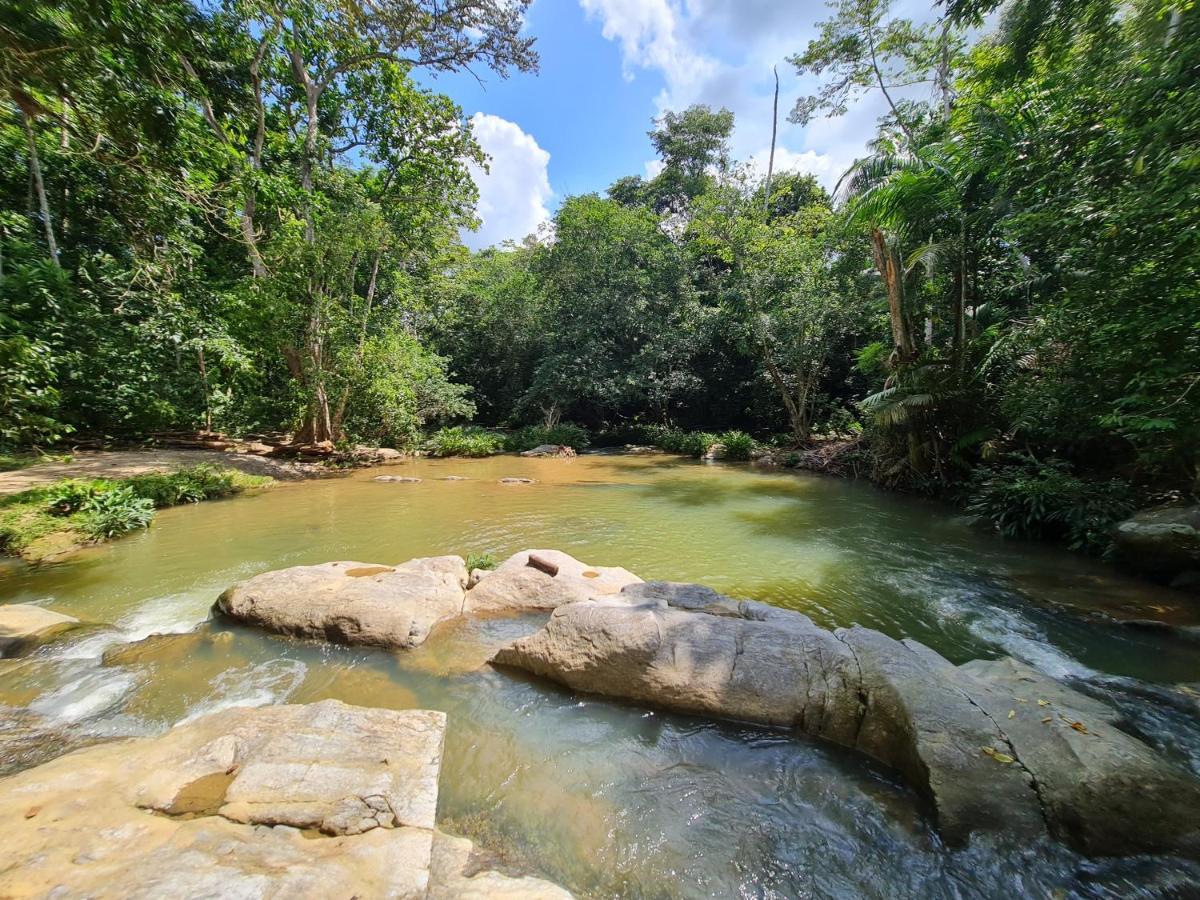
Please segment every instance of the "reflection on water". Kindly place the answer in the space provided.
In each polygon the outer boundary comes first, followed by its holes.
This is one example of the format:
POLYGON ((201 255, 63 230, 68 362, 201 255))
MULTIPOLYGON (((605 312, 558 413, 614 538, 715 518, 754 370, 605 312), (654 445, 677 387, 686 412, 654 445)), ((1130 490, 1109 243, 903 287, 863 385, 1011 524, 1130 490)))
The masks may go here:
POLYGON ((801 610, 826 626, 861 624, 923 641, 956 661, 1007 653, 1122 706, 1130 728, 1200 772, 1200 647, 1165 632, 1130 628, 1113 620, 1153 617, 1187 624, 1194 615, 1178 595, 1123 578, 1097 564, 1041 547, 1005 543, 979 534, 940 507, 836 480, 651 458, 583 457, 573 460, 420 460, 388 470, 424 478, 419 484, 373 482, 371 471, 332 481, 281 487, 262 496, 165 511, 151 530, 63 563, 38 569, 10 567, 0 579, 0 600, 41 603, 107 627, 43 647, 33 658, 0 663, 0 746, 21 748, 9 767, 38 760, 27 737, 5 743, 32 713, 60 750, 101 735, 151 733, 221 708, 336 698, 363 705, 436 708, 449 713, 439 815, 445 827, 473 837, 503 862, 545 875, 585 895, 647 897, 771 897, 1154 896, 1200 884, 1200 869, 1177 859, 1087 861, 1053 845, 1013 846, 994 836, 953 851, 941 845, 918 799, 893 776, 850 753, 772 732, 669 715, 585 697, 483 665, 496 647, 540 627, 541 616, 454 622, 437 629, 426 646, 405 654, 289 640, 206 620, 212 601, 229 583, 267 569, 343 558, 391 565, 415 556, 559 547, 593 564, 624 566, 645 577, 705 582, 721 590, 801 610), (504 475, 537 478, 533 485, 500 485, 504 475))

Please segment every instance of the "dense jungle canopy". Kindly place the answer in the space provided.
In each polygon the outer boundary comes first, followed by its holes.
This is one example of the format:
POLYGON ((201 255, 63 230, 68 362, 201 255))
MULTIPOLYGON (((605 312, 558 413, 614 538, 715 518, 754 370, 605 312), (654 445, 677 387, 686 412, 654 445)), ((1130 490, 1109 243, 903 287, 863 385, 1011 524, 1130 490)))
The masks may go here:
POLYGON ((291 431, 297 443, 364 442, 416 448, 436 426, 577 423, 593 432, 635 439, 647 429, 738 430, 783 447, 833 435, 856 438, 862 473, 888 485, 962 498, 1008 533, 1062 538, 1091 547, 1110 521, 1146 500, 1196 492, 1200 422, 1200 12, 1185 0, 946 0, 929 26, 894 17, 886 0, 836 0, 815 39, 786 62, 821 82, 813 96, 782 98, 794 122, 818 127, 871 92, 889 104, 874 141, 831 194, 803 171, 760 172, 729 154, 733 128, 770 129, 703 105, 667 113, 649 125, 661 172, 619 179, 604 193, 565 198, 548 228, 518 244, 470 253, 458 237, 475 219, 471 164, 486 161, 459 106, 420 81, 423 73, 488 70, 500 75, 537 70, 534 38, 521 29, 528 0, 222 0, 3 0, 0 20, 0 447, 45 447, 86 437, 133 439, 168 430, 291 431))

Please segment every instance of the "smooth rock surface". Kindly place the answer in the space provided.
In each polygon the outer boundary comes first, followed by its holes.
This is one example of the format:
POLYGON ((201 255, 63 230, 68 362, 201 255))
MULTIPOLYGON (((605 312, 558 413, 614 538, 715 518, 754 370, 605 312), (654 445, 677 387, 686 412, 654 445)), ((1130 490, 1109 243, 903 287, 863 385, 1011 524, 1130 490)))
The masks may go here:
POLYGON ((1143 510, 1118 525, 1114 533, 1115 550, 1121 561, 1138 571, 1169 578, 1200 570, 1200 505, 1143 510))
POLYGON ((434 825, 445 715, 434 711, 365 709, 331 700, 311 705, 228 710, 178 727, 160 737, 122 741, 82 750, 0 781, 0 827, 4 834, 0 897, 312 897, 333 898, 470 896, 453 892, 455 884, 494 882, 498 897, 513 883, 527 882, 533 896, 558 897, 545 882, 486 873, 469 878, 462 865, 471 852, 454 839, 435 858, 434 845, 445 840, 434 825))
POLYGON ((467 591, 463 613, 551 609, 563 604, 592 597, 616 594, 628 585, 640 583, 641 579, 623 568, 590 566, 559 550, 525 550, 511 556, 491 572, 478 571, 472 574, 473 586, 467 591), (552 575, 529 564, 532 555, 536 563, 557 566, 557 574, 552 575))
POLYGON ((345 561, 297 567, 264 573, 227 589, 216 602, 217 610, 234 619, 286 635, 330 640, 334 642, 404 649, 423 643, 434 624, 462 613, 467 574, 464 560, 454 555, 411 560, 398 566, 345 561))
POLYGON ((898 770, 933 802, 943 836, 957 843, 974 831, 998 829, 1033 836, 1046 830, 1084 852, 1103 854, 1174 851, 1200 855, 1200 782, 1118 727, 1117 712, 1014 661, 972 662, 958 668, 925 646, 859 627, 829 632, 799 613, 726 597, 702 586, 653 582, 626 587, 622 594, 560 605, 542 630, 499 651, 492 661, 526 670, 581 691, 635 700, 671 710, 791 728, 860 751, 898 770))
POLYGON ((79 623, 79 619, 44 608, 27 604, 0 604, 0 657, 19 651, 22 645, 67 629, 79 623))

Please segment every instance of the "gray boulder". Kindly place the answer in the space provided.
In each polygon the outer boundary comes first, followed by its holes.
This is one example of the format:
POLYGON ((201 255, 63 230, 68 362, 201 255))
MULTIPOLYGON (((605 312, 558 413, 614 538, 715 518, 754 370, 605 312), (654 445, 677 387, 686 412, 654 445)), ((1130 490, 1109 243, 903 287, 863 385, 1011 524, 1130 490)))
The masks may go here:
POLYGON ((421 644, 437 623, 461 614, 468 577, 464 560, 454 555, 411 560, 398 566, 342 561, 268 572, 232 586, 217 599, 216 610, 228 617, 278 633, 307 638, 319 638, 346 644, 358 644, 403 649, 421 644))
POLYGON ((1200 783, 1118 728, 1114 711, 1011 660, 955 666, 925 646, 859 627, 827 632, 802 614, 748 601, 737 601, 700 586, 656 583, 629 586, 619 595, 558 606, 544 629, 497 652, 494 663, 520 668, 580 691, 633 700, 676 711, 791 728, 862 752, 896 769, 932 801, 943 836, 955 842, 978 830, 1001 830, 1032 836, 1047 830, 1085 852, 1106 854, 1159 851, 1200 852, 1200 783))
POLYGON ((1200 506, 1193 505, 1141 511, 1118 525, 1114 533, 1115 550, 1122 562, 1139 571, 1169 579, 1192 572, 1200 572, 1200 506))

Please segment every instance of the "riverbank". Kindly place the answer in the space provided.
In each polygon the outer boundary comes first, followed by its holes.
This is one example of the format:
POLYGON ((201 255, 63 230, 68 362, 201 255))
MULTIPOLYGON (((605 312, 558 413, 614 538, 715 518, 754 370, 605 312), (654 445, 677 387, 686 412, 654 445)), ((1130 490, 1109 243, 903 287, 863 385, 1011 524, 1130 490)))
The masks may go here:
POLYGON ((150 526, 157 509, 264 489, 275 483, 273 477, 206 463, 163 471, 164 460, 159 458, 154 466, 147 460, 122 463, 111 459, 73 468, 68 464, 50 464, 45 467, 57 475, 64 467, 73 477, 52 477, 51 472, 36 472, 28 482, 37 485, 0 498, 0 552, 31 562, 40 562, 150 526), (77 477, 83 473, 104 472, 104 477, 77 477), (113 477, 116 472, 132 473, 121 477, 113 477))

